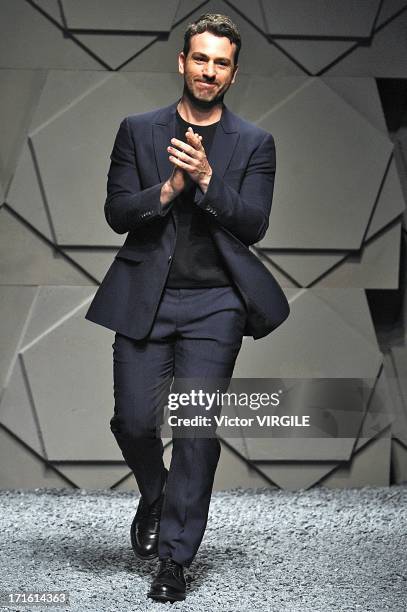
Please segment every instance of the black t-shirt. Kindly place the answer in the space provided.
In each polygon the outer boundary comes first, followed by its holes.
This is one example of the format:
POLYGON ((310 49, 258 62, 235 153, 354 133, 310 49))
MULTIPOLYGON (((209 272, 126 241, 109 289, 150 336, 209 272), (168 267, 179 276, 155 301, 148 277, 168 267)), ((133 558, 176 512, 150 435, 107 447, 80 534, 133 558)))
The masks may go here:
MULTIPOLYGON (((177 219, 177 231, 176 244, 166 285, 167 287, 176 288, 210 287, 231 285, 232 281, 227 271, 221 255, 210 233, 210 223, 214 222, 207 213, 198 207, 194 202, 196 183, 186 174, 187 183, 184 190, 175 198, 172 210, 177 219)), ((190 124, 194 131, 202 136, 202 143, 208 156, 218 122, 205 126, 186 123, 176 110, 176 138, 187 143, 185 134, 190 124)))

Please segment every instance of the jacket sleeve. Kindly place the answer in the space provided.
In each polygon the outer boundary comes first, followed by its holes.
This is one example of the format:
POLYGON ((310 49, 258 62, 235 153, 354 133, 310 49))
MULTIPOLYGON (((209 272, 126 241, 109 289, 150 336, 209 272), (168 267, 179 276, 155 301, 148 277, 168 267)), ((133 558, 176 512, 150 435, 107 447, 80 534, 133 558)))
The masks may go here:
POLYGON ((197 185, 197 191, 203 194, 196 202, 199 207, 211 214, 214 219, 242 242, 248 246, 262 240, 268 228, 273 195, 276 166, 276 158, 274 138, 271 134, 267 133, 261 143, 253 153, 243 178, 239 194, 233 187, 231 187, 214 169, 205 194, 197 185))
POLYGON ((159 183, 141 191, 134 145, 129 129, 127 117, 122 120, 118 130, 110 157, 111 161, 108 173, 107 188, 107 196, 104 206, 105 217, 108 224, 116 233, 123 234, 152 220, 166 215, 171 208, 173 201, 163 207, 160 201, 161 188, 164 182, 159 183))

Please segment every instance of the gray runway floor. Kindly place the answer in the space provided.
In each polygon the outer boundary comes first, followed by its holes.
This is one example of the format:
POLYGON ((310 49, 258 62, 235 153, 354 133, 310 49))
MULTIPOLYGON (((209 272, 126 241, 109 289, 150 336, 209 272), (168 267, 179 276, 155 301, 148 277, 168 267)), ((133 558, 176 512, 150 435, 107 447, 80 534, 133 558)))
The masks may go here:
POLYGON ((187 599, 183 603, 163 604, 145 598, 158 561, 142 562, 133 557, 128 530, 138 502, 138 494, 125 492, 70 490, 0 491, 1 566, 0 591, 70 591, 70 607, 8 606, 10 610, 35 611, 56 609, 83 612, 163 610, 263 612, 397 611, 407 611, 407 485, 386 488, 338 489, 316 488, 306 491, 289 492, 269 489, 233 490, 213 493, 207 529, 197 556, 186 574, 188 585, 187 599))

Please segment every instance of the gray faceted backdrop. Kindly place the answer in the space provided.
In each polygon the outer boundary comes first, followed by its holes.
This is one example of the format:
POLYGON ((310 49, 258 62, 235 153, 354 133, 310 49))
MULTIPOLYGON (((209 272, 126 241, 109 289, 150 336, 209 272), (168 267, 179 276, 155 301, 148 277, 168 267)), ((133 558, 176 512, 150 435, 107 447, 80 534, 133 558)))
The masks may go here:
MULTIPOLYGON (((0 488, 69 487, 138 489, 108 426, 113 412, 112 346, 115 333, 83 319, 97 287, 125 238, 108 228, 103 211, 110 151, 122 117, 172 103, 180 96, 183 87, 176 63, 187 24, 204 12, 225 12, 239 25, 243 41, 237 80, 224 99, 230 109, 272 133, 277 147, 277 172, 269 232, 253 249, 283 287, 291 306, 291 317, 272 334, 258 341, 245 337, 233 376, 245 378, 356 378, 370 382, 372 388, 363 421, 352 438, 314 441, 224 438, 214 488, 266 486, 293 489, 322 485, 329 487, 384 485, 407 480, 407 359, 405 319, 405 211, 407 191, 407 0, 236 0, 230 1, 158 0, 137 3, 131 0, 0 0, 0 200, 0 382, 0 488)), ((346 405, 339 414, 321 413, 321 430, 332 434, 329 418, 347 421, 346 405)), ((169 466, 172 440, 166 439, 165 461, 169 466)))

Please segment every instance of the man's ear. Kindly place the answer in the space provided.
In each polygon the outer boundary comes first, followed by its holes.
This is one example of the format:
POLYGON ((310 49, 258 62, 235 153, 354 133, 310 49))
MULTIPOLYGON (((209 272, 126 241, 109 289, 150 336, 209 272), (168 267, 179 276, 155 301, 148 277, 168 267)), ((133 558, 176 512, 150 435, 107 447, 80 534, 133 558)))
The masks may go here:
POLYGON ((178 56, 178 62, 179 74, 184 74, 185 56, 183 51, 181 51, 178 56))
POLYGON ((234 66, 234 71, 233 76, 231 82, 232 83, 233 83, 235 82, 235 78, 238 71, 238 64, 236 64, 235 68, 234 66))

